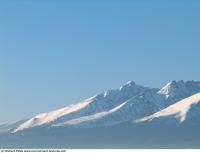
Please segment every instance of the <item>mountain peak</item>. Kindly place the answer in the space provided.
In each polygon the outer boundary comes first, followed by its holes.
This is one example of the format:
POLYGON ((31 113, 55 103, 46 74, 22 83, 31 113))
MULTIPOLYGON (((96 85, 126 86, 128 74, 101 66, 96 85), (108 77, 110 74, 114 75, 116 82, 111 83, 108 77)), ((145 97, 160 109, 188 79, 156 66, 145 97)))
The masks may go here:
POLYGON ((120 87, 120 90, 124 89, 128 87, 132 87, 136 85, 137 84, 133 81, 128 81, 127 83, 120 87))
MULTIPOLYGON (((67 125, 63 123, 71 123, 71 121, 78 121, 76 126, 79 126, 79 120, 81 125, 90 127, 95 126, 102 126, 113 125, 117 123, 133 120, 131 119, 135 118, 144 117, 152 114, 178 102, 197 93, 200 93, 200 82, 192 81, 185 81, 181 80, 179 81, 172 81, 168 83, 161 89, 157 89, 145 87, 137 84, 133 81, 129 81, 118 89, 108 90, 76 104, 53 111, 37 115, 27 120, 21 124, 14 127, 14 132, 22 131, 22 130, 39 126, 48 125, 46 126, 63 125, 67 125)), ((184 108, 177 112, 188 112, 188 106, 193 106, 188 102, 187 108, 184 108)), ((186 115, 184 113, 181 117, 181 121, 183 121, 186 115)), ((177 106, 186 106, 184 105, 174 105, 177 106)), ((199 98, 200 94, 196 97, 199 98)))
POLYGON ((131 80, 126 83, 128 85, 135 85, 135 82, 131 80))
POLYGON ((200 93, 197 93, 180 101, 158 112, 154 113, 154 114, 143 118, 135 121, 133 122, 137 122, 152 121, 154 119, 156 119, 164 117, 170 117, 174 116, 174 118, 178 118, 180 122, 181 123, 185 121, 189 111, 191 110, 192 106, 197 105, 199 102, 200 104, 200 93))
POLYGON ((181 84, 185 84, 186 83, 182 80, 179 80, 175 81, 177 80, 173 80, 168 83, 166 84, 172 86, 176 86, 181 84))
POLYGON ((186 83, 182 80, 177 81, 173 80, 174 81, 171 81, 164 86, 164 87, 159 90, 161 91, 158 91, 158 93, 163 94, 167 96, 169 96, 175 94, 175 92, 181 92, 179 91, 183 92, 187 92, 187 90, 186 83))

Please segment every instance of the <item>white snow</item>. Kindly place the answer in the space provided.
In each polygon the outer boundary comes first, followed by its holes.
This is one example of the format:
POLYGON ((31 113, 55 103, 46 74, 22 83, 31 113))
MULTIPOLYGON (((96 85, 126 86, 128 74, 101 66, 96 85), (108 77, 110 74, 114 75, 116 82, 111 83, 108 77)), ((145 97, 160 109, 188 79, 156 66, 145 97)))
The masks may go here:
POLYGON ((158 94, 165 95, 166 98, 173 97, 180 97, 178 96, 182 97, 184 95, 190 95, 192 92, 193 94, 193 92, 189 90, 188 85, 187 87, 188 82, 185 82, 181 80, 179 81, 172 81, 168 83, 162 88, 158 91, 158 94))
POLYGON ((164 117, 174 115, 180 119, 180 123, 183 123, 181 122, 185 121, 187 113, 190 109, 192 105, 198 104, 200 101, 200 93, 198 93, 194 95, 184 99, 164 109, 154 114, 143 118, 135 121, 133 121, 137 123, 138 122, 150 121, 156 118, 164 117))
POLYGON ((123 103, 116 107, 108 111, 102 112, 101 112, 94 114, 86 116, 85 116, 78 118, 67 121, 67 122, 55 125, 53 126, 60 126, 69 125, 73 125, 81 123, 86 121, 95 120, 103 117, 116 111, 126 104, 126 102, 123 103))
POLYGON ((118 89, 114 90, 108 90, 104 92, 83 101, 77 104, 50 112, 40 114, 26 121, 22 122, 18 125, 13 128, 15 128, 14 133, 25 129, 43 125, 54 126, 61 126, 78 124, 84 122, 90 126, 94 126, 98 125, 103 126, 107 124, 113 125, 117 122, 118 123, 129 121, 143 117, 148 114, 156 113, 153 115, 142 119, 138 121, 149 120, 158 117, 163 116, 167 116, 173 114, 180 116, 180 122, 184 122, 186 114, 190 108, 194 101, 196 96, 193 98, 188 100, 184 98, 194 94, 200 91, 200 83, 192 81, 187 82, 181 81, 173 81, 169 83, 161 89, 149 88, 138 85, 133 81, 129 81, 118 89), (173 106, 174 102, 178 105, 173 106), (179 100, 184 99, 183 102, 179 100), (163 112, 159 110, 164 109, 163 112))
POLYGON ((160 94, 162 94, 169 95, 170 91, 170 87, 172 83, 173 82, 170 82, 168 83, 162 88, 157 92, 160 94))
POLYGON ((136 85, 134 81, 128 81, 127 83, 122 86, 121 86, 119 90, 121 90, 127 87, 135 86, 136 85))
POLYGON ((91 98, 84 100, 84 101, 77 104, 71 105, 68 107, 63 108, 58 110, 46 113, 43 113, 38 115, 33 118, 29 119, 29 120, 22 124, 17 128, 13 131, 16 132, 21 131, 21 130, 32 127, 42 125, 50 122, 62 116, 73 112, 81 109, 85 107, 92 102, 92 100, 96 97, 91 97, 91 98))
POLYGON ((132 97, 146 90, 147 90, 147 88, 139 85, 136 85, 133 81, 129 81, 119 89, 115 90, 108 90, 91 98, 80 103, 51 112, 45 113, 40 114, 30 119, 19 126, 13 131, 16 132, 29 128, 42 125, 49 124, 53 125, 54 124, 61 124, 66 122, 69 121, 68 119, 64 119, 60 121, 59 122, 58 120, 63 117, 67 118, 67 114, 73 113, 74 117, 69 120, 78 119, 82 117, 88 116, 92 114, 96 114, 94 118, 110 113, 116 109, 117 109, 116 105, 117 106, 121 104, 132 97), (57 120, 58 122, 54 123, 52 122, 55 121, 57 120))

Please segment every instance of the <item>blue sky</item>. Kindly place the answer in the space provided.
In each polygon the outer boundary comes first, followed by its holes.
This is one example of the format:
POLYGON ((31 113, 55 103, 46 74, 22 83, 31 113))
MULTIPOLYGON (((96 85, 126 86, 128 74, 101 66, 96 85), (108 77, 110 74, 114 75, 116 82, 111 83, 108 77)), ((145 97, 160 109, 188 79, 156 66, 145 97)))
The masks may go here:
POLYGON ((92 1, 72 0, 67 1, 61 0, 58 1, 54 0, 1 0, 0 5, 0 81, 0 123, 16 120, 34 115, 38 113, 53 110, 74 103, 110 88, 117 88, 129 80, 133 80, 137 83, 153 87, 160 87, 171 80, 200 80, 200 72, 199 68, 200 62, 200 1, 196 0, 170 0, 166 1, 158 0, 137 0, 133 1, 111 0, 92 1))

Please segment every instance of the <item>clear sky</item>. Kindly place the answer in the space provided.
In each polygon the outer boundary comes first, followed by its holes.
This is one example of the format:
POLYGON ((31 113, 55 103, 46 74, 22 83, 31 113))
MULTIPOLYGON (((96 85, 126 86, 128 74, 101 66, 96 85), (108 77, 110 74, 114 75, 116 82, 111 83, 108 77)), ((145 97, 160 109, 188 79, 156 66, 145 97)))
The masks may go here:
POLYGON ((110 88, 117 88, 126 82, 132 80, 139 84, 152 87, 160 87, 171 80, 200 80, 200 0, 194 0, 105 0, 53 0, 1 0, 0 5, 0 117, 0 123, 16 120, 34 115, 38 113, 53 110, 84 99, 110 88))

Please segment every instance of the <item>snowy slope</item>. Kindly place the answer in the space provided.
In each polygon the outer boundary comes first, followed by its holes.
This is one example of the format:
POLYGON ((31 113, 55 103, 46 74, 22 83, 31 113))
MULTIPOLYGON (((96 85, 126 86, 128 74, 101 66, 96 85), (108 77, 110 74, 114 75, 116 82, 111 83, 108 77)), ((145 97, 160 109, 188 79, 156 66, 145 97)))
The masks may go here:
POLYGON ((152 121, 152 120, 161 118, 165 117, 169 117, 174 116, 174 118, 178 118, 180 122, 181 123, 185 121, 187 116, 187 115, 191 109, 191 108, 200 103, 200 93, 197 93, 176 103, 154 114, 143 118, 135 121, 135 122, 139 122, 152 121))
POLYGON ((62 116, 70 113, 81 109, 85 107, 90 103, 91 103, 94 97, 93 97, 91 98, 90 98, 80 103, 67 107, 54 111, 46 113, 43 113, 38 115, 33 118, 30 119, 22 124, 14 130, 14 132, 22 130, 28 128, 36 126, 39 126, 50 122, 62 116))
POLYGON ((11 132, 12 132, 12 130, 18 127, 22 124, 28 120, 21 120, 19 121, 18 121, 7 123, 0 125, 0 133, 11 132))
POLYGON ((159 94, 164 96, 166 100, 165 101, 165 106, 169 106, 175 102, 176 102, 182 99, 190 96, 200 91, 200 82, 194 81, 189 81, 185 82, 181 80, 179 81, 172 81, 170 82, 158 91, 158 95, 159 94))
POLYGON ((55 125, 56 126, 63 126, 72 125, 80 127, 96 127, 109 126, 128 121, 132 120, 133 118, 137 119, 143 116, 149 115, 159 110, 160 110, 160 106, 155 103, 157 97, 155 93, 158 91, 154 89, 148 90, 140 94, 129 99, 123 103, 116 107, 106 112, 102 112, 94 114, 87 116, 83 116, 79 118, 74 119, 55 125))
POLYGON ((114 90, 109 90, 92 97, 74 105, 50 112, 40 114, 24 122, 12 130, 16 132, 26 129, 44 125, 53 127, 56 126, 71 126, 88 127, 111 126, 120 123, 139 119, 145 117, 160 111, 171 105, 171 106, 179 101, 196 93, 200 91, 200 82, 190 81, 185 82, 183 81, 173 81, 169 83, 162 88, 161 89, 144 87, 140 85, 135 84, 133 81, 129 81, 118 89, 114 90))
POLYGON ((86 116, 85 116, 78 118, 73 119, 68 121, 61 124, 53 125, 55 126, 59 126, 70 125, 74 125, 84 122, 88 121, 95 120, 99 119, 112 113, 113 113, 118 110, 126 104, 126 102, 123 103, 116 107, 110 110, 105 112, 101 112, 94 114, 86 116))
POLYGON ((102 112, 106 112, 116 107, 132 97, 147 90, 148 90, 148 88, 137 85, 132 81, 129 81, 124 85, 119 88, 121 89, 113 90, 109 90, 93 97, 83 101, 77 104, 54 111, 47 113, 43 113, 36 116, 30 119, 15 129, 14 132, 21 131, 21 130, 37 126, 39 126, 47 124, 59 124, 63 122, 84 116, 102 112))

